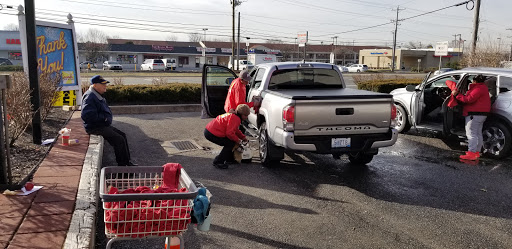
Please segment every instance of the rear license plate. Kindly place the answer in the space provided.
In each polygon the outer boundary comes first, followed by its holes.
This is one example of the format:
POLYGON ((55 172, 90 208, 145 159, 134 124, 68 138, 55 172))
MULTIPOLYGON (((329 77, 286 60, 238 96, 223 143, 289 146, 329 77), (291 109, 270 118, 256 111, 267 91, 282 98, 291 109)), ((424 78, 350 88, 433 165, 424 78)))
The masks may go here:
POLYGON ((350 147, 351 145, 351 139, 349 138, 332 138, 331 145, 332 148, 339 148, 350 147))

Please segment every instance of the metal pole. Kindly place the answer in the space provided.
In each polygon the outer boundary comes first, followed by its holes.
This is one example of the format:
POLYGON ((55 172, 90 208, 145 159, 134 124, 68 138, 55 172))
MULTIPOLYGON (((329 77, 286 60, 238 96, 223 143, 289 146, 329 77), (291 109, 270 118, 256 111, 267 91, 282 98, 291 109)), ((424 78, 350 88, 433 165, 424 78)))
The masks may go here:
POLYGON ((40 109, 40 93, 37 68, 38 66, 37 60, 36 37, 35 12, 35 6, 33 0, 25 0, 25 13, 26 23, 27 43, 27 47, 28 73, 30 85, 31 93, 31 104, 33 105, 32 109, 34 113, 32 120, 32 126, 33 144, 41 144, 42 138, 41 120, 40 109))
POLYGON ((471 52, 472 56, 474 54, 476 50, 478 33, 479 23, 479 19, 480 5, 481 1, 480 0, 476 0, 475 6, 474 19, 473 31, 472 38, 472 48, 471 52))
POLYGON ((442 62, 442 57, 440 54, 439 58, 440 56, 439 65, 439 70, 440 70, 442 62))
POLYGON ((395 68, 395 63, 396 63, 395 59, 396 51, 396 40, 397 34, 398 18, 399 11, 400 9, 398 5, 396 12, 395 27, 393 44, 392 59, 392 66, 391 71, 394 72, 395 68))
POLYGON ((232 2, 232 50, 231 61, 232 69, 236 68, 235 67, 234 64, 234 60, 235 42, 235 1, 237 0, 231 0, 232 2))
MULTIPOLYGON (((306 55, 307 41, 309 39, 306 39, 306 42, 304 44, 304 63, 306 60, 306 55)), ((308 37, 308 32, 306 32, 306 37, 308 37)))
POLYGON ((238 32, 237 49, 237 70, 240 70, 240 64, 239 66, 240 62, 240 12, 238 12, 238 32))
MULTIPOLYGON (((8 184, 12 184, 12 175, 10 155, 9 132, 8 126, 7 111, 7 103, 6 90, 2 88, 2 105, 4 110, 3 117, 4 122, 0 122, 1 123, 6 122, 3 124, 5 131, 5 149, 6 165, 8 181, 8 184)), ((8 88, 10 85, 10 78, 7 79, 8 83, 8 88)))

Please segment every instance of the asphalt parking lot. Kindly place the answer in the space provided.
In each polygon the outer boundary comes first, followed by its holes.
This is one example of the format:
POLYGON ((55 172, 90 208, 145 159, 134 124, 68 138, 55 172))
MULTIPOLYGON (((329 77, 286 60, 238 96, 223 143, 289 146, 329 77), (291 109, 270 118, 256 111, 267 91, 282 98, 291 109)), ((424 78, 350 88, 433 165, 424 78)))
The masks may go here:
MULTIPOLYGON (((414 131, 400 136, 396 145, 381 150, 371 163, 364 167, 353 167, 345 156, 337 161, 328 155, 289 153, 279 166, 274 168, 263 168, 258 160, 257 151, 253 151, 253 163, 233 165, 227 170, 216 169, 210 164, 220 148, 203 138, 203 130, 209 119, 199 119, 200 113, 162 113, 160 114, 126 115, 115 116, 114 126, 128 132, 133 159, 140 165, 162 165, 168 162, 180 162, 192 178, 203 183, 213 193, 212 224, 210 232, 200 232, 191 225, 185 234, 186 248, 512 248, 512 168, 509 162, 510 158, 500 161, 483 158, 475 164, 468 164, 458 161, 458 155, 463 151, 451 150, 433 134, 426 131, 414 131), (192 140, 199 145, 199 149, 178 153, 166 151, 162 145, 165 141, 192 140)), ((126 241, 115 244, 113 248, 162 248, 163 240, 126 241)), ((103 166, 115 165, 112 148, 105 145, 103 166)), ((97 248, 104 248, 106 241, 103 235, 101 216, 98 225, 97 248)), ((257 142, 252 142, 252 148, 257 149, 257 142)))

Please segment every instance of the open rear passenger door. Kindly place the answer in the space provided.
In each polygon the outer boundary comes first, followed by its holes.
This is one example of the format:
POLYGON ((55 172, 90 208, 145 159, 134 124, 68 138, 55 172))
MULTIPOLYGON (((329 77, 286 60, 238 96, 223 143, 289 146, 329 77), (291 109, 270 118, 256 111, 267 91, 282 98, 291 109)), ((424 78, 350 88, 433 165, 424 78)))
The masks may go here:
POLYGON ((412 125, 415 127, 421 123, 422 115, 423 115, 424 103, 424 90, 428 80, 431 74, 431 72, 429 72, 425 77, 421 84, 417 86, 411 98, 411 107, 410 105, 411 114, 412 118, 410 120, 412 121, 412 125))
POLYGON ((236 74, 231 70, 226 67, 222 66, 214 65, 204 65, 203 69, 202 78, 201 103, 203 108, 201 117, 204 118, 211 117, 215 117, 225 113, 224 109, 224 105, 227 94, 232 81, 237 78, 236 74))

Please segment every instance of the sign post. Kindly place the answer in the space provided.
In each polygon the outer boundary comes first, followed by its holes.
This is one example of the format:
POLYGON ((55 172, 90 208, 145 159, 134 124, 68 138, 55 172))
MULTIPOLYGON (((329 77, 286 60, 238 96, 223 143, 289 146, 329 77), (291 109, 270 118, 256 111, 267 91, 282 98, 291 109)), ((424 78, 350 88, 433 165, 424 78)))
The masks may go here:
POLYGON ((417 70, 419 74, 420 71, 420 67, 421 59, 418 59, 418 65, 417 70))
POLYGON ((447 56, 448 54, 448 41, 444 41, 442 42, 438 42, 436 43, 435 52, 435 56, 439 56, 440 57, 439 64, 439 69, 440 71, 442 60, 442 56, 447 56))
POLYGON ((297 37, 298 39, 299 47, 304 47, 304 55, 303 59, 305 62, 306 58, 306 50, 308 39, 308 31, 307 31, 303 33, 299 33, 297 37))

